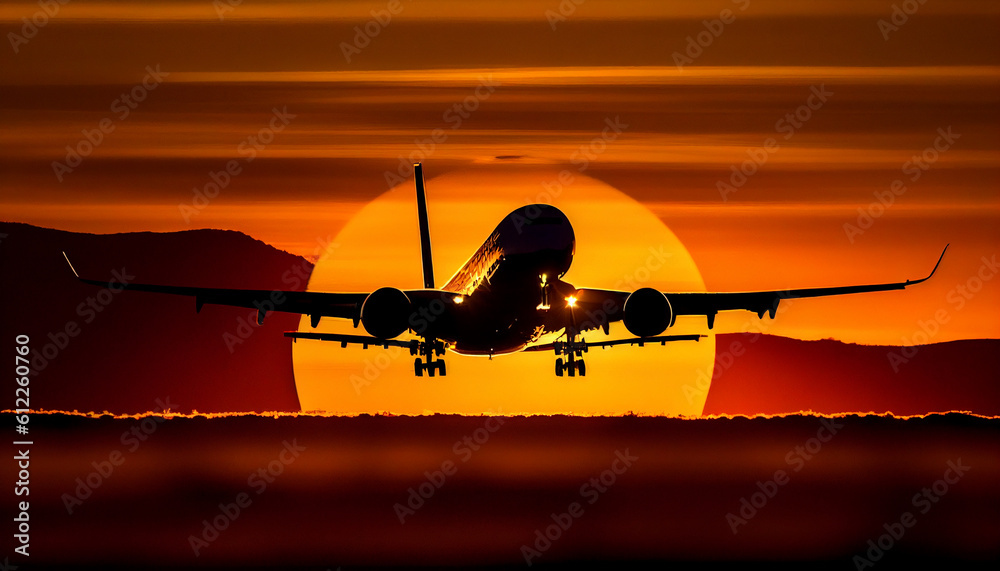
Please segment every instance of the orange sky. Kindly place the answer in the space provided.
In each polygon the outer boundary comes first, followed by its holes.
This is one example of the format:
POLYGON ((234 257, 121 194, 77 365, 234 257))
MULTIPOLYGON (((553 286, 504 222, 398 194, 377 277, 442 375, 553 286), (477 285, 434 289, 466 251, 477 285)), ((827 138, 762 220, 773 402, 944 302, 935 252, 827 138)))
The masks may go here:
MULTIPOLYGON (((363 206, 390 188, 384 176, 422 146, 428 176, 471 170, 487 177, 515 166, 527 173, 569 169, 613 186, 649 207, 686 245, 711 291, 777 288, 916 278, 929 270, 945 242, 953 245, 938 277, 912 292, 802 303, 768 331, 802 338, 835 337, 851 341, 899 343, 942 309, 950 318, 933 340, 1000 336, 1000 289, 993 280, 958 301, 956 288, 967 286, 1000 249, 1000 192, 998 188, 1000 53, 995 37, 1000 7, 989 1, 929 2, 885 39, 877 21, 891 17, 891 3, 865 2, 586 2, 552 25, 546 16, 559 2, 506 2, 496 7, 447 1, 404 2, 399 13, 347 62, 342 49, 385 3, 248 2, 219 17, 209 2, 71 2, 25 43, 0 49, 0 218, 74 231, 107 232, 215 227, 239 230, 291 252, 309 256, 319 239, 335 235, 363 206), (780 147, 724 202, 717 185, 772 136, 780 147), (113 126, 92 154, 59 181, 51 167, 106 119, 113 126), (674 55, 726 8, 736 16, 691 62, 678 70, 674 55), (844 230, 899 178, 908 186, 870 228, 851 240, 844 230), (186 221, 180 210, 233 159, 241 170, 217 196, 186 221), (249 163, 239 145, 272 122, 275 107, 294 116, 249 163), (123 119, 114 103, 143 80, 148 65, 167 74, 123 119), (906 161, 926 150, 949 126, 958 136, 915 181, 906 161), (791 134, 777 122, 796 109, 809 117, 791 134), (815 110, 802 108, 818 85, 831 94, 815 110), (599 140, 608 120, 628 125, 612 140, 599 140), (463 101, 476 105, 464 118, 447 111, 463 101), (584 165, 580 148, 595 148, 584 165), (446 137, 429 146, 436 128, 446 137)), ((39 9, 34 2, 9 2, 0 7, 2 34, 23 33, 21 20, 39 9)), ((523 191, 525 203, 542 197, 544 178, 523 191)), ((484 197, 472 184, 467 196, 472 205, 484 197)), ((719 326, 742 327, 744 315, 719 326)))

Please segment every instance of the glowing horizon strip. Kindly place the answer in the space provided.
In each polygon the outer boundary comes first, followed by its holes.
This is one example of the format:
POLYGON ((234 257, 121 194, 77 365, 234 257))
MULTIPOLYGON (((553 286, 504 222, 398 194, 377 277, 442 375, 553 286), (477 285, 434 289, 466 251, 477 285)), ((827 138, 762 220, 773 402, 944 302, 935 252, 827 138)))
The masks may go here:
MULTIPOLYGON (((692 66, 680 70, 673 66, 602 66, 556 67, 448 68, 373 70, 220 71, 170 70, 165 83, 351 83, 389 85, 452 86, 477 86, 485 76, 504 86, 599 85, 714 85, 757 84, 766 79, 776 84, 805 85, 823 81, 891 85, 932 82, 1000 84, 1000 65, 914 66, 775 66, 747 65, 743 66, 692 66)), ((142 76, 114 79, 88 72, 86 77, 46 78, 28 83, 32 85, 84 85, 130 83, 140 80, 142 76)), ((0 79, 0 85, 26 85, 11 79, 0 79)))
POLYGON ((218 82, 313 82, 339 83, 346 82, 412 84, 460 84, 475 83, 487 75, 505 85, 563 85, 707 84, 718 83, 731 84, 735 81, 779 80, 791 84, 808 83, 825 80, 863 80, 868 83, 903 83, 922 80, 970 80, 1000 83, 1000 66, 979 65, 957 66, 751 66, 698 66, 679 70, 674 66, 606 66, 432 69, 315 71, 233 71, 211 72, 178 70, 171 74, 170 81, 191 83, 218 82))
MULTIPOLYGON (((68 3, 59 11, 59 18, 79 22, 182 22, 257 21, 288 23, 309 23, 319 21, 363 22, 372 19, 372 9, 386 10, 387 2, 342 1, 332 5, 304 0, 286 2, 232 3, 224 2, 217 6, 211 2, 175 2, 152 7, 144 1, 68 3)), ((531 0, 508 0, 502 4, 472 3, 461 0, 438 0, 415 10, 408 10, 406 2, 395 14, 412 21, 474 22, 488 20, 511 22, 546 21, 546 11, 560 12, 559 1, 541 5, 531 0)), ((641 0, 620 0, 614 3, 589 5, 584 9, 576 9, 564 16, 575 20, 670 21, 718 17, 723 7, 695 0, 678 0, 668 3, 652 3, 641 0)), ((891 13, 889 8, 878 4, 829 0, 805 3, 757 0, 752 10, 736 11, 740 19, 797 16, 844 16, 883 17, 891 13)), ((967 0, 952 0, 921 9, 940 17, 949 15, 986 16, 998 14, 998 5, 967 0)), ((15 23, 39 9, 37 2, 8 2, 0 6, 0 22, 15 23)))

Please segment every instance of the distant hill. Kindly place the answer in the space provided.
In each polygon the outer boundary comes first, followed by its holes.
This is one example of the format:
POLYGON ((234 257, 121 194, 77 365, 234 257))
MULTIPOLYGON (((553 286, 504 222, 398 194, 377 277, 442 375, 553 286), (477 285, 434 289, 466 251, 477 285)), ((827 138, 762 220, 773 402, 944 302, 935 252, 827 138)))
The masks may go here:
POLYGON ((717 366, 720 370, 712 383, 703 414, 772 414, 810 410, 821 413, 860 412, 872 411, 908 415, 955 410, 963 410, 985 415, 1000 415, 1000 340, 962 340, 909 348, 847 344, 834 340, 806 341, 774 336, 746 334, 719 334, 717 338, 717 366), (744 354, 733 358, 728 368, 723 367, 721 355, 737 341, 745 349, 744 354), (890 361, 889 353, 908 360, 904 362, 895 357, 890 361))
POLYGON ((197 314, 193 298, 134 292, 112 294, 76 281, 61 254, 65 250, 79 273, 87 278, 111 280, 118 272, 134 283, 265 289, 305 289, 306 279, 292 280, 296 266, 307 276, 313 267, 307 261, 234 231, 200 230, 171 233, 80 234, 3 222, 0 230, 0 276, 3 306, 0 334, 5 352, 12 353, 16 335, 28 334, 34 362, 41 369, 31 383, 31 408, 126 413, 142 412, 157 408, 157 399, 169 399, 178 411, 296 411, 300 409, 293 378, 290 343, 281 332, 297 328, 298 316, 274 313, 258 328, 249 309, 206 306, 197 314))

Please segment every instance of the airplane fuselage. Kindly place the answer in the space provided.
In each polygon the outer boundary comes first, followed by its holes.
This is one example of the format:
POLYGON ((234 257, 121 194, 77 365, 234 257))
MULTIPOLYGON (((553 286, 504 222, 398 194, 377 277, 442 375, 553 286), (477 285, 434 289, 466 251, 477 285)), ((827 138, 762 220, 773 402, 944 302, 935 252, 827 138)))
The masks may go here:
POLYGON ((558 331, 572 324, 571 311, 566 311, 567 297, 572 295, 576 288, 560 279, 570 267, 575 249, 575 234, 567 217, 555 207, 542 204, 522 206, 506 216, 481 246, 440 290, 410 290, 406 292, 415 307, 409 323, 413 333, 443 340, 457 353, 476 355, 495 355, 518 351, 544 334, 558 331))

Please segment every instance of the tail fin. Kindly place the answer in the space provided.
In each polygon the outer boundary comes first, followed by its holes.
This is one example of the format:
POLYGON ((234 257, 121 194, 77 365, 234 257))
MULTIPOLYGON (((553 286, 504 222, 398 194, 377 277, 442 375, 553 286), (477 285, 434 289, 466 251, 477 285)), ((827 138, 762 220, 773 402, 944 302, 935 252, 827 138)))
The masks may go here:
POLYGON ((416 188, 422 262, 424 286, 425 289, 434 289, 433 267, 429 231, 422 167, 421 163, 414 163, 414 172, 416 188))

